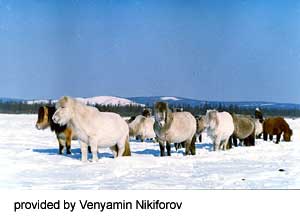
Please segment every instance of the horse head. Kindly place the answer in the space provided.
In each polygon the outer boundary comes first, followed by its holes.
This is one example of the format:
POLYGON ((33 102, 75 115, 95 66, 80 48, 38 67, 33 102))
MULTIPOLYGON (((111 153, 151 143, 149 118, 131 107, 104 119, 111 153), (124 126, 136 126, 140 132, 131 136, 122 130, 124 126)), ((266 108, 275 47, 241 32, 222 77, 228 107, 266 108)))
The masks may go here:
POLYGON ((217 114, 218 112, 215 110, 207 110, 207 112, 205 118, 205 123, 207 127, 211 129, 215 129, 217 127, 218 123, 218 119, 217 114))
POLYGON ((38 115, 38 119, 36 123, 36 128, 39 130, 45 129, 49 127, 50 124, 48 118, 48 108, 47 106, 43 106, 39 108, 38 115))
POLYGON ((156 122, 160 124, 159 125, 162 127, 171 119, 169 119, 172 112, 170 110, 168 106, 168 103, 164 102, 157 102, 154 107, 155 119, 156 122))
POLYGON ((69 97, 65 96, 64 96, 57 102, 56 107, 56 111, 52 117, 53 121, 58 124, 62 126, 65 125, 72 119, 73 115, 72 106, 74 103, 73 99, 69 97))
POLYGON ((284 132, 283 137, 284 137, 284 141, 288 142, 291 141, 291 136, 293 135, 293 131, 289 128, 284 132))

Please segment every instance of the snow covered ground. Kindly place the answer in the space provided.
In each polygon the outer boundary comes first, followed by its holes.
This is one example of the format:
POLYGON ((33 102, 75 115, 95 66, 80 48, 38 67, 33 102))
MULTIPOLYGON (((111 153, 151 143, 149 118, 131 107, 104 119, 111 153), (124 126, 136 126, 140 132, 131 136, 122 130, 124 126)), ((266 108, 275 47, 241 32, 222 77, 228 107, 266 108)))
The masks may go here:
POLYGON ((132 189, 291 189, 300 188, 300 119, 292 120, 287 120, 294 132, 293 142, 280 142, 280 144, 258 140, 256 147, 238 147, 228 151, 215 152, 211 151, 211 140, 204 134, 204 143, 197 143, 197 156, 183 156, 183 150, 176 152, 172 146, 172 157, 159 157, 159 147, 157 143, 147 142, 131 142, 132 157, 113 159, 109 149, 99 149, 100 160, 96 163, 81 163, 80 158, 80 149, 77 141, 72 141, 72 150, 73 154, 69 156, 57 154, 58 147, 55 135, 49 129, 41 131, 35 129, 36 115, 8 115, 0 114, 0 189, 132 189))

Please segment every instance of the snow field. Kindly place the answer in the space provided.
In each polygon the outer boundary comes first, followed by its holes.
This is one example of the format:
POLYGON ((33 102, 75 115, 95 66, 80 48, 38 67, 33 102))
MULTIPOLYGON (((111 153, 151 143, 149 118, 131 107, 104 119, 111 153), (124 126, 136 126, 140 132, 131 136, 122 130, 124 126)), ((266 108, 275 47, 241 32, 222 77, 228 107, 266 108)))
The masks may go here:
POLYGON ((36 115, 10 115, 0 114, 0 189, 44 189, 49 190, 56 189, 60 190, 71 189, 289 189, 300 188, 300 119, 286 119, 294 132, 291 143, 281 141, 279 145, 269 141, 265 142, 261 139, 256 141, 256 147, 237 147, 227 151, 213 152, 210 139, 204 134, 202 143, 197 143, 197 152, 195 156, 183 156, 184 149, 177 151, 172 147, 172 157, 160 157, 159 147, 157 143, 130 141, 132 156, 114 159, 109 149, 99 149, 99 161, 95 163, 91 162, 83 163, 79 160, 81 156, 78 141, 72 141, 72 155, 58 155, 58 144, 54 133, 48 129, 43 131, 35 129, 36 115))

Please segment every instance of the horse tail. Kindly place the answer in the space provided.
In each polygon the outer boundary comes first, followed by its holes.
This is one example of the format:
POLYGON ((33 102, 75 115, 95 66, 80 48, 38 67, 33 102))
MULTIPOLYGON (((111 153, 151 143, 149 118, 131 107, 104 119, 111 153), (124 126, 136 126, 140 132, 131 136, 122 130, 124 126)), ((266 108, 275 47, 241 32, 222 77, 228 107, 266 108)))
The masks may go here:
POLYGON ((130 146, 129 141, 129 136, 127 136, 125 142, 125 148, 122 156, 131 156, 130 146))

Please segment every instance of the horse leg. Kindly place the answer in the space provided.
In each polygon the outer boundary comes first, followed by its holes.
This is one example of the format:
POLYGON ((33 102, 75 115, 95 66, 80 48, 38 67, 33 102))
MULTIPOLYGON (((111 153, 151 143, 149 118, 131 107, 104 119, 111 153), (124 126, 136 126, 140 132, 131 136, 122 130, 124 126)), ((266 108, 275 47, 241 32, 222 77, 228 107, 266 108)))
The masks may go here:
POLYGON ((200 143, 201 141, 202 143, 202 134, 200 133, 198 138, 200 143))
POLYGON ((131 154, 130 149, 129 140, 128 136, 124 136, 117 144, 117 157, 128 156, 132 155, 131 154))
POLYGON ((257 139, 261 139, 262 133, 261 133, 257 135, 256 138, 257 139))
POLYGON ((231 149, 232 147, 232 142, 233 136, 230 136, 226 146, 227 146, 227 149, 231 149))
POLYGON ((82 162, 86 162, 87 160, 87 148, 88 146, 85 142, 79 141, 79 143, 81 146, 81 158, 82 162))
POLYGON ((255 146, 255 139, 256 135, 255 137, 255 131, 248 137, 250 137, 249 140, 251 146, 255 146))
POLYGON ((118 154, 118 146, 116 145, 112 146, 110 148, 111 152, 112 151, 114 158, 116 158, 118 154))
POLYGON ((221 144, 221 140, 218 136, 214 141, 214 151, 216 151, 220 150, 221 144))
POLYGON ((263 132, 263 137, 264 141, 267 141, 268 135, 266 132, 263 132))
POLYGON ((270 141, 273 141, 273 135, 270 134, 269 137, 270 141))
POLYGON ((191 146, 190 147, 191 155, 195 155, 196 153, 196 145, 195 147, 196 141, 196 135, 194 135, 192 139, 191 146))
POLYGON ((185 155, 189 155, 191 152, 191 142, 192 141, 188 140, 186 141, 185 142, 185 155))
POLYGON ((98 160, 98 147, 96 143, 95 144, 91 144, 92 157, 92 161, 95 162, 99 161, 98 160))
POLYGON ((91 147, 92 146, 88 145, 88 153, 92 153, 91 147))
POLYGON ((245 147, 246 146, 250 146, 250 138, 249 137, 251 136, 249 136, 243 140, 244 142, 245 147))
POLYGON ((280 142, 281 134, 280 132, 279 134, 277 134, 276 144, 278 144, 280 142))
POLYGON ((66 135, 66 152, 67 154, 71 154, 71 143, 72 137, 71 133, 67 134, 66 135))
POLYGON ((160 150, 161 156, 165 156, 165 149, 164 142, 159 141, 160 150))
POLYGON ((229 149, 228 148, 227 146, 228 146, 229 137, 228 139, 221 141, 220 149, 225 150, 229 149))
POLYGON ((175 146, 176 152, 179 148, 179 144, 178 143, 174 143, 174 148, 175 146))
POLYGON ((171 156, 171 146, 169 142, 167 140, 166 144, 167 154, 169 156, 171 156))
POLYGON ((62 154, 63 152, 64 147, 66 143, 64 139, 62 139, 57 136, 57 138, 59 145, 59 154, 62 154))
POLYGON ((232 136, 232 140, 235 147, 237 147, 238 143, 237 142, 237 137, 236 136, 232 136))

